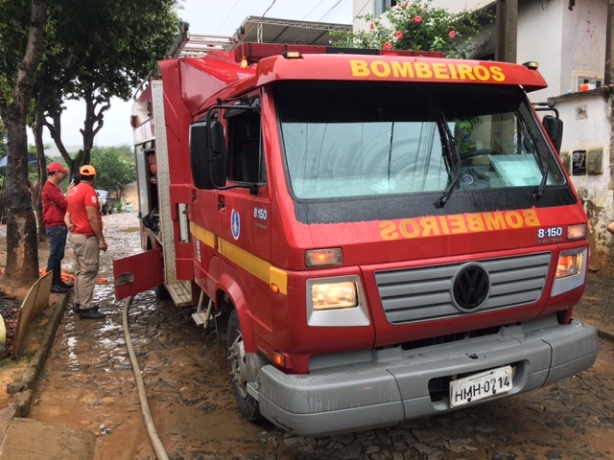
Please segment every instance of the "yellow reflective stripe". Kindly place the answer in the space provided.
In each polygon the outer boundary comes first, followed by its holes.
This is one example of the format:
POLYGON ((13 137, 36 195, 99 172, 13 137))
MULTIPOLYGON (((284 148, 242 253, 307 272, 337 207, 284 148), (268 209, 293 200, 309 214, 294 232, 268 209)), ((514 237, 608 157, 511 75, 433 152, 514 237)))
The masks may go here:
POLYGON ((235 263, 250 273, 268 284, 274 283, 278 286, 282 294, 287 295, 287 273, 279 269, 274 267, 268 262, 221 238, 218 238, 218 252, 222 255, 235 263))
POLYGON ((194 236, 197 239, 201 241, 206 245, 214 249, 215 238, 215 234, 199 226, 193 222, 190 222, 190 231, 194 236))
MULTIPOLYGON (((287 273, 284 271, 273 266, 264 260, 219 237, 218 240, 218 252, 250 273, 268 284, 276 284, 279 288, 282 294, 287 295, 287 273)), ((190 231, 193 236, 211 248, 215 248, 215 234, 190 221, 190 231)))

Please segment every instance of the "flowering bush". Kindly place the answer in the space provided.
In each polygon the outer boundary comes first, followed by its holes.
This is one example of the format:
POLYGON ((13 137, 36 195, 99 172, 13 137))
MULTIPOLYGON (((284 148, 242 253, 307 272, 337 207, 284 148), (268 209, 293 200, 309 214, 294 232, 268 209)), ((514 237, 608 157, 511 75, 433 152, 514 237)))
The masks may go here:
POLYGON ((472 35, 481 30, 484 24, 494 21, 492 15, 483 11, 476 11, 472 12, 464 11, 458 14, 453 14, 442 8, 431 7, 432 0, 408 0, 399 2, 387 10, 387 14, 376 18, 371 15, 359 16, 369 23, 369 29, 344 35, 342 40, 335 45, 340 47, 357 48, 437 51, 443 52, 448 57, 466 57, 476 47, 471 41, 472 35))

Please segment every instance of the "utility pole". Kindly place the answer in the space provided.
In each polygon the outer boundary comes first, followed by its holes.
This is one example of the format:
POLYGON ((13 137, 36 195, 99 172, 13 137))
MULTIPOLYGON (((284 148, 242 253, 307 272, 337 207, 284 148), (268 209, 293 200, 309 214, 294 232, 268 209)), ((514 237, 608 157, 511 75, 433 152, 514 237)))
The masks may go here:
MULTIPOLYGON (((496 9, 496 33, 495 56, 495 60, 515 63, 517 59, 517 28, 518 6, 518 0, 497 0, 496 9)), ((609 0, 611 6, 613 0, 609 0)))
POLYGON ((606 28, 606 50, 604 76, 604 85, 608 86, 614 83, 614 0, 609 0, 607 13, 606 28))

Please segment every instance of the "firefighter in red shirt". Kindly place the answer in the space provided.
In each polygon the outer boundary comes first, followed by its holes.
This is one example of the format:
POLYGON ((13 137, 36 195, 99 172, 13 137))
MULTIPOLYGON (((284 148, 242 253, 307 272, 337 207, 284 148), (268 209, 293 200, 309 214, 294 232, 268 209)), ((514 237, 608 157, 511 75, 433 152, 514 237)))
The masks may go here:
POLYGON ((67 208, 67 202, 59 185, 69 173, 61 163, 53 162, 47 166, 48 178, 42 189, 41 194, 43 209, 43 221, 49 240, 50 251, 46 271, 53 271, 53 278, 51 289, 51 293, 65 293, 74 286, 63 283, 61 276, 61 263, 64 256, 67 234, 67 229, 64 220, 65 213, 67 208))
POLYGON ((103 235, 103 226, 98 197, 94 187, 96 179, 96 171, 90 164, 80 167, 80 182, 68 193, 68 207, 65 217, 65 222, 70 232, 69 241, 76 256, 75 271, 75 290, 73 312, 78 313, 81 319, 100 319, 106 316, 98 310, 98 306, 93 306, 93 293, 99 269, 99 251, 107 251, 107 244, 103 235))

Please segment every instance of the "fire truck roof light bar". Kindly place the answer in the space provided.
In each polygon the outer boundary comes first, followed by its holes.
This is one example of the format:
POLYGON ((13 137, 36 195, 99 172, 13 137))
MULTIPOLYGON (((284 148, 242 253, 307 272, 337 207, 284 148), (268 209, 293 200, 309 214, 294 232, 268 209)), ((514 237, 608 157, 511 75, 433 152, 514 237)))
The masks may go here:
POLYGON ((367 55, 400 56, 444 57, 443 53, 427 51, 394 50, 361 49, 330 47, 314 45, 296 45, 242 42, 234 51, 236 62, 241 62, 246 59, 250 63, 254 63, 264 58, 277 55, 285 55, 288 53, 297 53, 298 55, 313 54, 354 54, 367 55))
POLYGON ((286 51, 288 52, 283 53, 283 57, 287 59, 302 59, 302 55, 297 51, 286 51))

